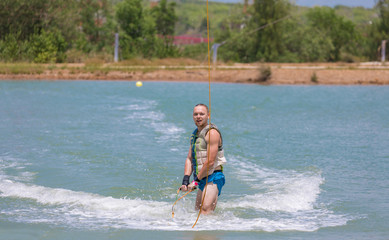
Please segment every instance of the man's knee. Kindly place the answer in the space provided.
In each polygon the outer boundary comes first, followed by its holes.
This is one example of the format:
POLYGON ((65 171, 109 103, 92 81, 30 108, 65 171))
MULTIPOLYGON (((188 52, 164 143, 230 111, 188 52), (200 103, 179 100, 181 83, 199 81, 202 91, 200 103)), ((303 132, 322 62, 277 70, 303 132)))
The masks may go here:
POLYGON ((213 203, 204 203, 202 207, 202 212, 203 214, 207 214, 213 212, 216 206, 216 202, 211 202, 213 203))

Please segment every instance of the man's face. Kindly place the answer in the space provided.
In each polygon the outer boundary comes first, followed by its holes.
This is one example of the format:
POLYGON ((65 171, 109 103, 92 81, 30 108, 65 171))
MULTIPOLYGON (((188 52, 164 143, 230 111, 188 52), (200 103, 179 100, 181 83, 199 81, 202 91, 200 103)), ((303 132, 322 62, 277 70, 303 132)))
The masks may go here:
POLYGON ((203 128, 207 125, 208 119, 209 118, 208 113, 206 107, 202 106, 196 106, 193 111, 193 118, 194 122, 197 127, 203 128))

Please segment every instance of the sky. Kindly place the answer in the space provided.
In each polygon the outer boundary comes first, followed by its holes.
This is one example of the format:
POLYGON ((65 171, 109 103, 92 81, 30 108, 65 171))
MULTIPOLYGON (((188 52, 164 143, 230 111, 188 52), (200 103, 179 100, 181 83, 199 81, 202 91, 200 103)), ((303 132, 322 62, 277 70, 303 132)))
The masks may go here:
MULTIPOLYGON (((291 2, 294 1, 297 5, 308 6, 318 6, 316 5, 324 6, 328 6, 333 7, 337 5, 343 5, 352 7, 359 6, 365 7, 368 8, 372 8, 375 4, 376 0, 291 0, 291 2)), ((209 1, 228 2, 244 2, 244 0, 211 0, 209 1)))

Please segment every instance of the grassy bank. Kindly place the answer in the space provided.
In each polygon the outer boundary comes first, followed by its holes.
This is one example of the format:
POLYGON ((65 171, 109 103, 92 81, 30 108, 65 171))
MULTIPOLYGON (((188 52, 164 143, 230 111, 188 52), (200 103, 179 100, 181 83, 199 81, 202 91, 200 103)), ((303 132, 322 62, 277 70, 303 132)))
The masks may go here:
POLYGON ((19 62, 13 63, 0 63, 0 74, 5 75, 28 75, 41 74, 45 72, 68 72, 72 74, 82 73, 101 74, 106 74, 110 72, 131 72, 135 71, 148 72, 166 68, 170 70, 181 70, 188 66, 192 66, 194 68, 205 68, 201 63, 194 60, 186 59, 158 59, 154 60, 138 59, 116 63, 105 63, 101 60, 97 59, 90 59, 84 62, 86 63, 66 64, 43 64, 19 62))
MULTIPOLYGON (((90 59, 84 63, 62 64, 5 63, 0 63, 0 79, 7 80, 119 80, 137 81, 139 80, 146 81, 186 81, 197 82, 208 81, 208 69, 207 62, 202 62, 189 59, 158 59, 154 60, 138 59, 116 63, 106 63, 99 59, 90 59)), ((272 84, 291 84, 354 85, 362 84, 365 85, 389 85, 389 66, 378 63, 314 63, 286 64, 276 63, 226 64, 220 63, 216 67, 212 66, 211 76, 212 82, 245 83, 272 84)))
POLYGON ((0 63, 0 74, 8 75, 11 74, 16 74, 14 75, 21 74, 40 74, 44 72, 47 68, 46 66, 42 64, 24 63, 0 63))

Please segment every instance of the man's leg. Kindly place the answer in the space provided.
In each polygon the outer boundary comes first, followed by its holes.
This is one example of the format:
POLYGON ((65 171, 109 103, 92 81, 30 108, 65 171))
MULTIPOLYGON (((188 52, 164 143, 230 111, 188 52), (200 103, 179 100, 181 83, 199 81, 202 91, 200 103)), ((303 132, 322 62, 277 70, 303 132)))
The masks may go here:
MULTIPOLYGON (((218 196, 218 190, 217 185, 212 182, 209 182, 206 186, 206 192, 204 202, 201 210, 202 214, 208 214, 213 212, 216 207, 218 196)), ((196 206, 195 207, 197 211, 198 209, 199 211, 203 196, 203 192, 199 189, 197 195, 196 202, 196 206)), ((205 188, 204 191, 205 193, 205 188)))

